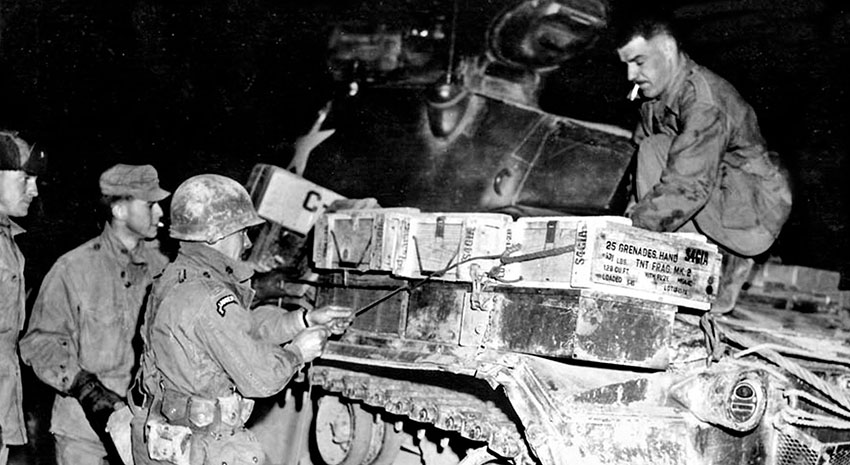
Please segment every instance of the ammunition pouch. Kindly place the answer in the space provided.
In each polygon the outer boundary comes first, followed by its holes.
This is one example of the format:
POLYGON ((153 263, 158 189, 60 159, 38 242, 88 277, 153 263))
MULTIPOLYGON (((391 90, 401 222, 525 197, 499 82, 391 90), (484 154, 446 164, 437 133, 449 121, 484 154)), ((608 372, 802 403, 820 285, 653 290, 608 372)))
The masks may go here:
POLYGON ((254 401, 249 399, 244 399, 241 395, 234 393, 228 396, 211 399, 184 394, 170 389, 165 389, 162 394, 161 413, 171 424, 186 426, 195 430, 201 430, 213 432, 231 431, 242 427, 248 419, 253 409, 254 401))
POLYGON ((192 431, 189 427, 169 424, 165 419, 157 415, 151 415, 145 425, 145 431, 148 453, 151 459, 165 461, 177 465, 190 465, 192 431))

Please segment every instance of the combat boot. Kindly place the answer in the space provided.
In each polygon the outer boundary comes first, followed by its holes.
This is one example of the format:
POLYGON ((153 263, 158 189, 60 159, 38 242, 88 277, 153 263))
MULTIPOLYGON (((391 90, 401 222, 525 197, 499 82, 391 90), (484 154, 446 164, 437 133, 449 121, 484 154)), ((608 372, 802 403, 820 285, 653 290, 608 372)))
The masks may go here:
POLYGON ((738 297, 744 285, 749 279, 750 273, 755 263, 752 258, 744 257, 729 253, 724 253, 719 286, 718 294, 717 298, 711 307, 710 312, 717 314, 724 314, 730 312, 735 306, 738 297))

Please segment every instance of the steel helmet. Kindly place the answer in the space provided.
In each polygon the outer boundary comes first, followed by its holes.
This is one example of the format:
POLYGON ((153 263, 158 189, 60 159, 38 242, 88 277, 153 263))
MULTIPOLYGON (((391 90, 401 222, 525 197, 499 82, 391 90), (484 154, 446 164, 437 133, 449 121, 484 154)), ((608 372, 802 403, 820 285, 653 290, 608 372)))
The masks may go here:
POLYGON ((264 223, 263 219, 259 217, 245 188, 233 179, 216 174, 204 174, 191 177, 182 183, 173 194, 170 212, 171 218, 170 237, 181 240, 213 243, 229 235, 248 227, 264 223))

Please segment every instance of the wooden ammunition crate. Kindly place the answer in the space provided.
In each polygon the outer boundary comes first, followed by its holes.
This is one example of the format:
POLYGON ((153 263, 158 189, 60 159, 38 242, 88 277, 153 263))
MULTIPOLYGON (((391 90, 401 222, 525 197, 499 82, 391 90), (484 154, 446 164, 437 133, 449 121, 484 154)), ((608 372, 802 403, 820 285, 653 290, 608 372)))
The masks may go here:
MULTIPOLYGON (((399 287, 406 285, 406 281, 393 278, 387 275, 375 275, 337 272, 320 275, 318 291, 316 297, 316 308, 328 305, 335 305, 347 307, 358 310, 376 302, 399 287)), ((405 292, 399 292, 375 305, 367 311, 357 316, 349 331, 375 335, 380 334, 387 334, 400 337, 404 333, 409 294, 405 292)))
POLYGON ((397 242, 407 234, 412 216, 418 213, 418 209, 408 208, 388 208, 382 209, 348 210, 325 214, 319 220, 315 229, 313 248, 313 262, 318 269, 351 269, 388 272, 392 271, 397 249, 397 242))
POLYGON ((314 246, 314 260, 318 268, 389 272, 397 277, 416 279, 431 276, 438 280, 482 283, 536 288, 585 289, 706 310, 715 299, 720 271, 721 257, 717 247, 698 234, 658 233, 632 227, 629 220, 621 217, 554 217, 524 218, 514 221, 508 215, 476 213, 423 213, 410 209, 379 209, 326 214, 317 230, 314 246), (458 265, 440 275, 449 265, 458 265))
POLYGON ((421 213, 412 217, 410 227, 406 234, 399 242, 393 274, 408 278, 419 278, 439 272, 454 264, 461 264, 434 279, 453 281, 470 281, 473 265, 477 266, 479 270, 488 271, 490 267, 498 263, 498 260, 478 260, 474 262, 466 262, 474 257, 502 254, 505 249, 508 227, 512 220, 509 215, 480 213, 421 213))
POLYGON ((631 221, 623 217, 608 216, 594 217, 560 216, 556 217, 527 217, 517 219, 510 227, 507 240, 509 246, 519 247, 512 255, 519 256, 545 251, 551 251, 557 254, 537 259, 508 264, 502 267, 502 278, 506 283, 524 287, 571 288, 572 267, 575 256, 574 250, 560 251, 570 246, 574 249, 579 226, 589 222, 601 225, 610 223, 630 225, 631 221))
POLYGON ((688 233, 658 233, 620 224, 587 222, 579 225, 576 238, 576 250, 572 270, 571 286, 575 288, 585 288, 608 293, 707 310, 716 297, 722 258, 716 246, 708 243, 704 236, 688 233))
POLYGON ((307 234, 327 207, 336 200, 346 198, 341 195, 318 185, 282 168, 266 164, 256 164, 249 177, 247 188, 258 214, 267 220, 275 222, 288 229, 303 235, 307 234))
POLYGON ((512 351, 558 358, 658 369, 665 369, 669 362, 673 322, 677 309, 674 305, 589 290, 564 289, 516 288, 501 287, 475 295, 467 293, 460 334, 460 345, 512 351))
MULTIPOLYGON (((562 359, 655 369, 665 369, 669 363, 673 321, 676 311, 674 305, 586 290, 501 287, 478 293, 470 292, 470 283, 430 281, 410 292, 399 293, 359 316, 345 337, 346 341, 359 344, 376 344, 381 347, 411 347, 414 343, 445 347, 441 350, 433 347, 428 351, 452 353, 451 347, 467 347, 528 354, 562 359)), ((357 308, 376 301, 397 286, 403 285, 403 281, 381 276, 349 276, 346 284, 338 274, 334 282, 337 287, 320 287, 317 305, 343 305, 357 308)))

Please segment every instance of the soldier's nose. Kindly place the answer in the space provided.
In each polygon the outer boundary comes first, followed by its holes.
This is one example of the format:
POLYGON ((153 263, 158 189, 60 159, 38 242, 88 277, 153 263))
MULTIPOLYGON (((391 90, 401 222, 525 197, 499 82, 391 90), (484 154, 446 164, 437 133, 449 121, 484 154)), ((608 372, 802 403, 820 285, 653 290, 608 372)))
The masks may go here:
POLYGON ((627 77, 628 81, 633 82, 637 79, 638 72, 637 67, 633 64, 629 64, 627 68, 627 77))

